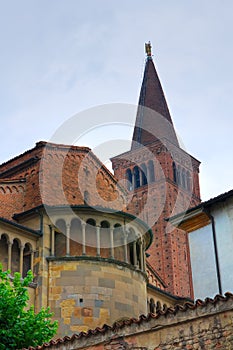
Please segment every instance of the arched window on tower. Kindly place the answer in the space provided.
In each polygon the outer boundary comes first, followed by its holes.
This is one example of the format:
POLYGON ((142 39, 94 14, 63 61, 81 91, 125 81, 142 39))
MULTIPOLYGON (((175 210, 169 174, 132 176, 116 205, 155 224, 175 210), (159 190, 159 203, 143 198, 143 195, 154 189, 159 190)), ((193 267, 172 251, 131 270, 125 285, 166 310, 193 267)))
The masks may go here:
POLYGON ((177 184, 180 185, 181 185, 181 169, 179 165, 177 168, 177 184))
POLYGON ((130 192, 133 188, 132 181, 132 173, 130 169, 127 169, 125 175, 127 183, 127 188, 130 192))
POLYGON ((177 168, 175 163, 174 161, 172 165, 173 167, 173 179, 176 184, 177 182, 177 168))
POLYGON ((140 187, 140 175, 138 166, 135 166, 133 170, 134 181, 134 185, 135 189, 140 187))
POLYGON ((153 161, 151 159, 148 163, 148 169, 149 177, 149 181, 150 183, 155 181, 154 165, 153 161))
POLYGON ((142 179, 142 186, 145 185, 147 185, 147 168, 145 164, 144 163, 141 165, 142 179))
POLYGON ((186 173, 184 169, 182 169, 181 174, 181 183, 184 189, 185 188, 186 190, 186 173))
POLYGON ((190 173, 188 170, 186 173, 186 180, 187 186, 187 190, 190 191, 192 190, 191 185, 191 178, 190 173))

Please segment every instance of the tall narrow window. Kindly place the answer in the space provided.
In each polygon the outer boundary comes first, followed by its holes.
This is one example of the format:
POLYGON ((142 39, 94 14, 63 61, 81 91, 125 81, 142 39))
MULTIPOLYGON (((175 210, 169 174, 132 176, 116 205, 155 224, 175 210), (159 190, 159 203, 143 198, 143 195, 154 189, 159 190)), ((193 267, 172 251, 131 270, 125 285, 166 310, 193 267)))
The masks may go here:
POLYGON ((141 165, 142 177, 142 186, 145 185, 147 185, 147 168, 145 164, 143 164, 141 165))
POLYGON ((188 170, 186 173, 187 190, 190 191, 192 190, 191 183, 191 178, 190 173, 188 170))
POLYGON ((184 188, 186 188, 186 173, 184 169, 182 169, 181 174, 181 183, 184 188))
POLYGON ((175 162, 174 161, 172 165, 173 167, 173 179, 176 184, 177 182, 177 170, 175 162))
POLYGON ((150 183, 155 181, 154 165, 153 161, 151 159, 148 163, 149 179, 149 181, 150 183))
POLYGON ((128 169, 127 168, 126 173, 127 188, 130 192, 133 188, 132 183, 132 173, 130 169, 128 169))
POLYGON ((177 168, 177 184, 180 185, 181 185, 181 170, 179 165, 177 168))
POLYGON ((140 186, 140 175, 138 166, 135 166, 133 171, 134 177, 134 182, 135 188, 139 188, 140 186))

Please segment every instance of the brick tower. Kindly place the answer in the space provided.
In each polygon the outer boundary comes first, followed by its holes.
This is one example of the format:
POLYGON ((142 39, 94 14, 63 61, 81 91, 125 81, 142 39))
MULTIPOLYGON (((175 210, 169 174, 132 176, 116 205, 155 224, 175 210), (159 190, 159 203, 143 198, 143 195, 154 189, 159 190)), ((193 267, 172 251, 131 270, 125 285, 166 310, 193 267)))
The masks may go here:
POLYGON ((180 147, 160 81, 151 56, 151 48, 150 43, 145 45, 147 54, 144 75, 141 88, 131 148, 129 151, 112 158, 113 169, 116 177, 124 182, 125 186, 128 190, 128 201, 126 210, 146 221, 152 227, 153 235, 153 242, 149 250, 148 261, 166 283, 168 291, 178 296, 193 297, 193 292, 191 278, 191 270, 187 235, 184 231, 171 228, 167 223, 166 219, 174 215, 200 203, 199 178, 199 162, 180 147))

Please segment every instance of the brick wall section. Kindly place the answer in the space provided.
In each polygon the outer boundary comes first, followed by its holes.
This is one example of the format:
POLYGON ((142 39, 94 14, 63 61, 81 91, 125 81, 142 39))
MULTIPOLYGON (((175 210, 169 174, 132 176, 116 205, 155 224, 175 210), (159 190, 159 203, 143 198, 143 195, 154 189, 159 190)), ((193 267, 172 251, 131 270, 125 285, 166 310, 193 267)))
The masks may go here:
POLYGON ((129 169, 133 170, 134 166, 147 163, 152 159, 154 163, 155 175, 155 182, 151 183, 149 186, 145 185, 129 192, 128 197, 127 210, 134 215, 138 216, 152 227, 154 238, 151 246, 148 251, 150 255, 149 262, 160 275, 167 285, 168 291, 176 295, 187 297, 193 297, 193 292, 191 278, 191 269, 187 236, 183 230, 175 230, 169 226, 165 219, 200 203, 200 196, 198 172, 199 172, 199 162, 194 159, 181 149, 176 147, 165 140, 163 144, 159 141, 142 148, 137 149, 112 159, 114 172, 116 177, 124 181, 126 170, 129 169), (193 184, 193 190, 191 193, 174 182, 173 171, 173 160, 175 160, 177 167, 180 166, 192 174, 193 184))
POLYGON ((2 190, 0 184, 0 194, 2 201, 5 205, 0 207, 0 216, 10 218, 16 213, 29 210, 44 203, 50 205, 80 205, 84 204, 84 191, 88 197, 86 202, 92 205, 97 205, 122 210, 124 201, 124 192, 117 185, 116 181, 111 174, 100 162, 88 148, 84 147, 69 146, 52 144, 44 142, 38 142, 34 148, 15 158, 1 165, 0 166, 0 181, 6 181, 17 179, 25 182, 23 188, 23 195, 21 190, 17 194, 15 189, 6 193, 2 190))
POLYGON ((24 211, 23 203, 24 204, 25 189, 26 183, 19 180, 13 181, 1 181, 0 179, 0 201, 1 205, 0 212, 0 216, 10 219, 12 218, 12 213, 24 211))

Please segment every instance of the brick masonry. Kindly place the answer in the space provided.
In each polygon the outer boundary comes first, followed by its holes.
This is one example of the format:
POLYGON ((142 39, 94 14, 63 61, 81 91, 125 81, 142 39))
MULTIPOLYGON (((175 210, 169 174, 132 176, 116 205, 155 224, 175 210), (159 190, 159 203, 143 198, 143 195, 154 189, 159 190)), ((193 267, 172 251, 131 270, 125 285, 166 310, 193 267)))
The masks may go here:
POLYGON ((164 143, 158 141, 148 145, 148 152, 145 152, 145 148, 139 148, 112 159, 113 167, 115 175, 118 179, 124 180, 127 168, 133 171, 134 165, 147 164, 151 159, 154 165, 155 181, 147 185, 141 186, 128 193, 128 197, 127 210, 148 223, 152 228, 154 238, 151 246, 148 252, 150 255, 149 262, 160 275, 168 286, 168 290, 175 295, 186 297, 193 297, 193 293, 191 277, 191 270, 187 237, 184 231, 170 228, 165 220, 175 213, 181 212, 200 203, 199 177, 199 162, 190 156, 181 149, 164 140, 164 143), (173 160, 176 159, 176 164, 181 166, 190 172, 192 181, 192 192, 188 191, 175 183, 173 175, 173 160))

